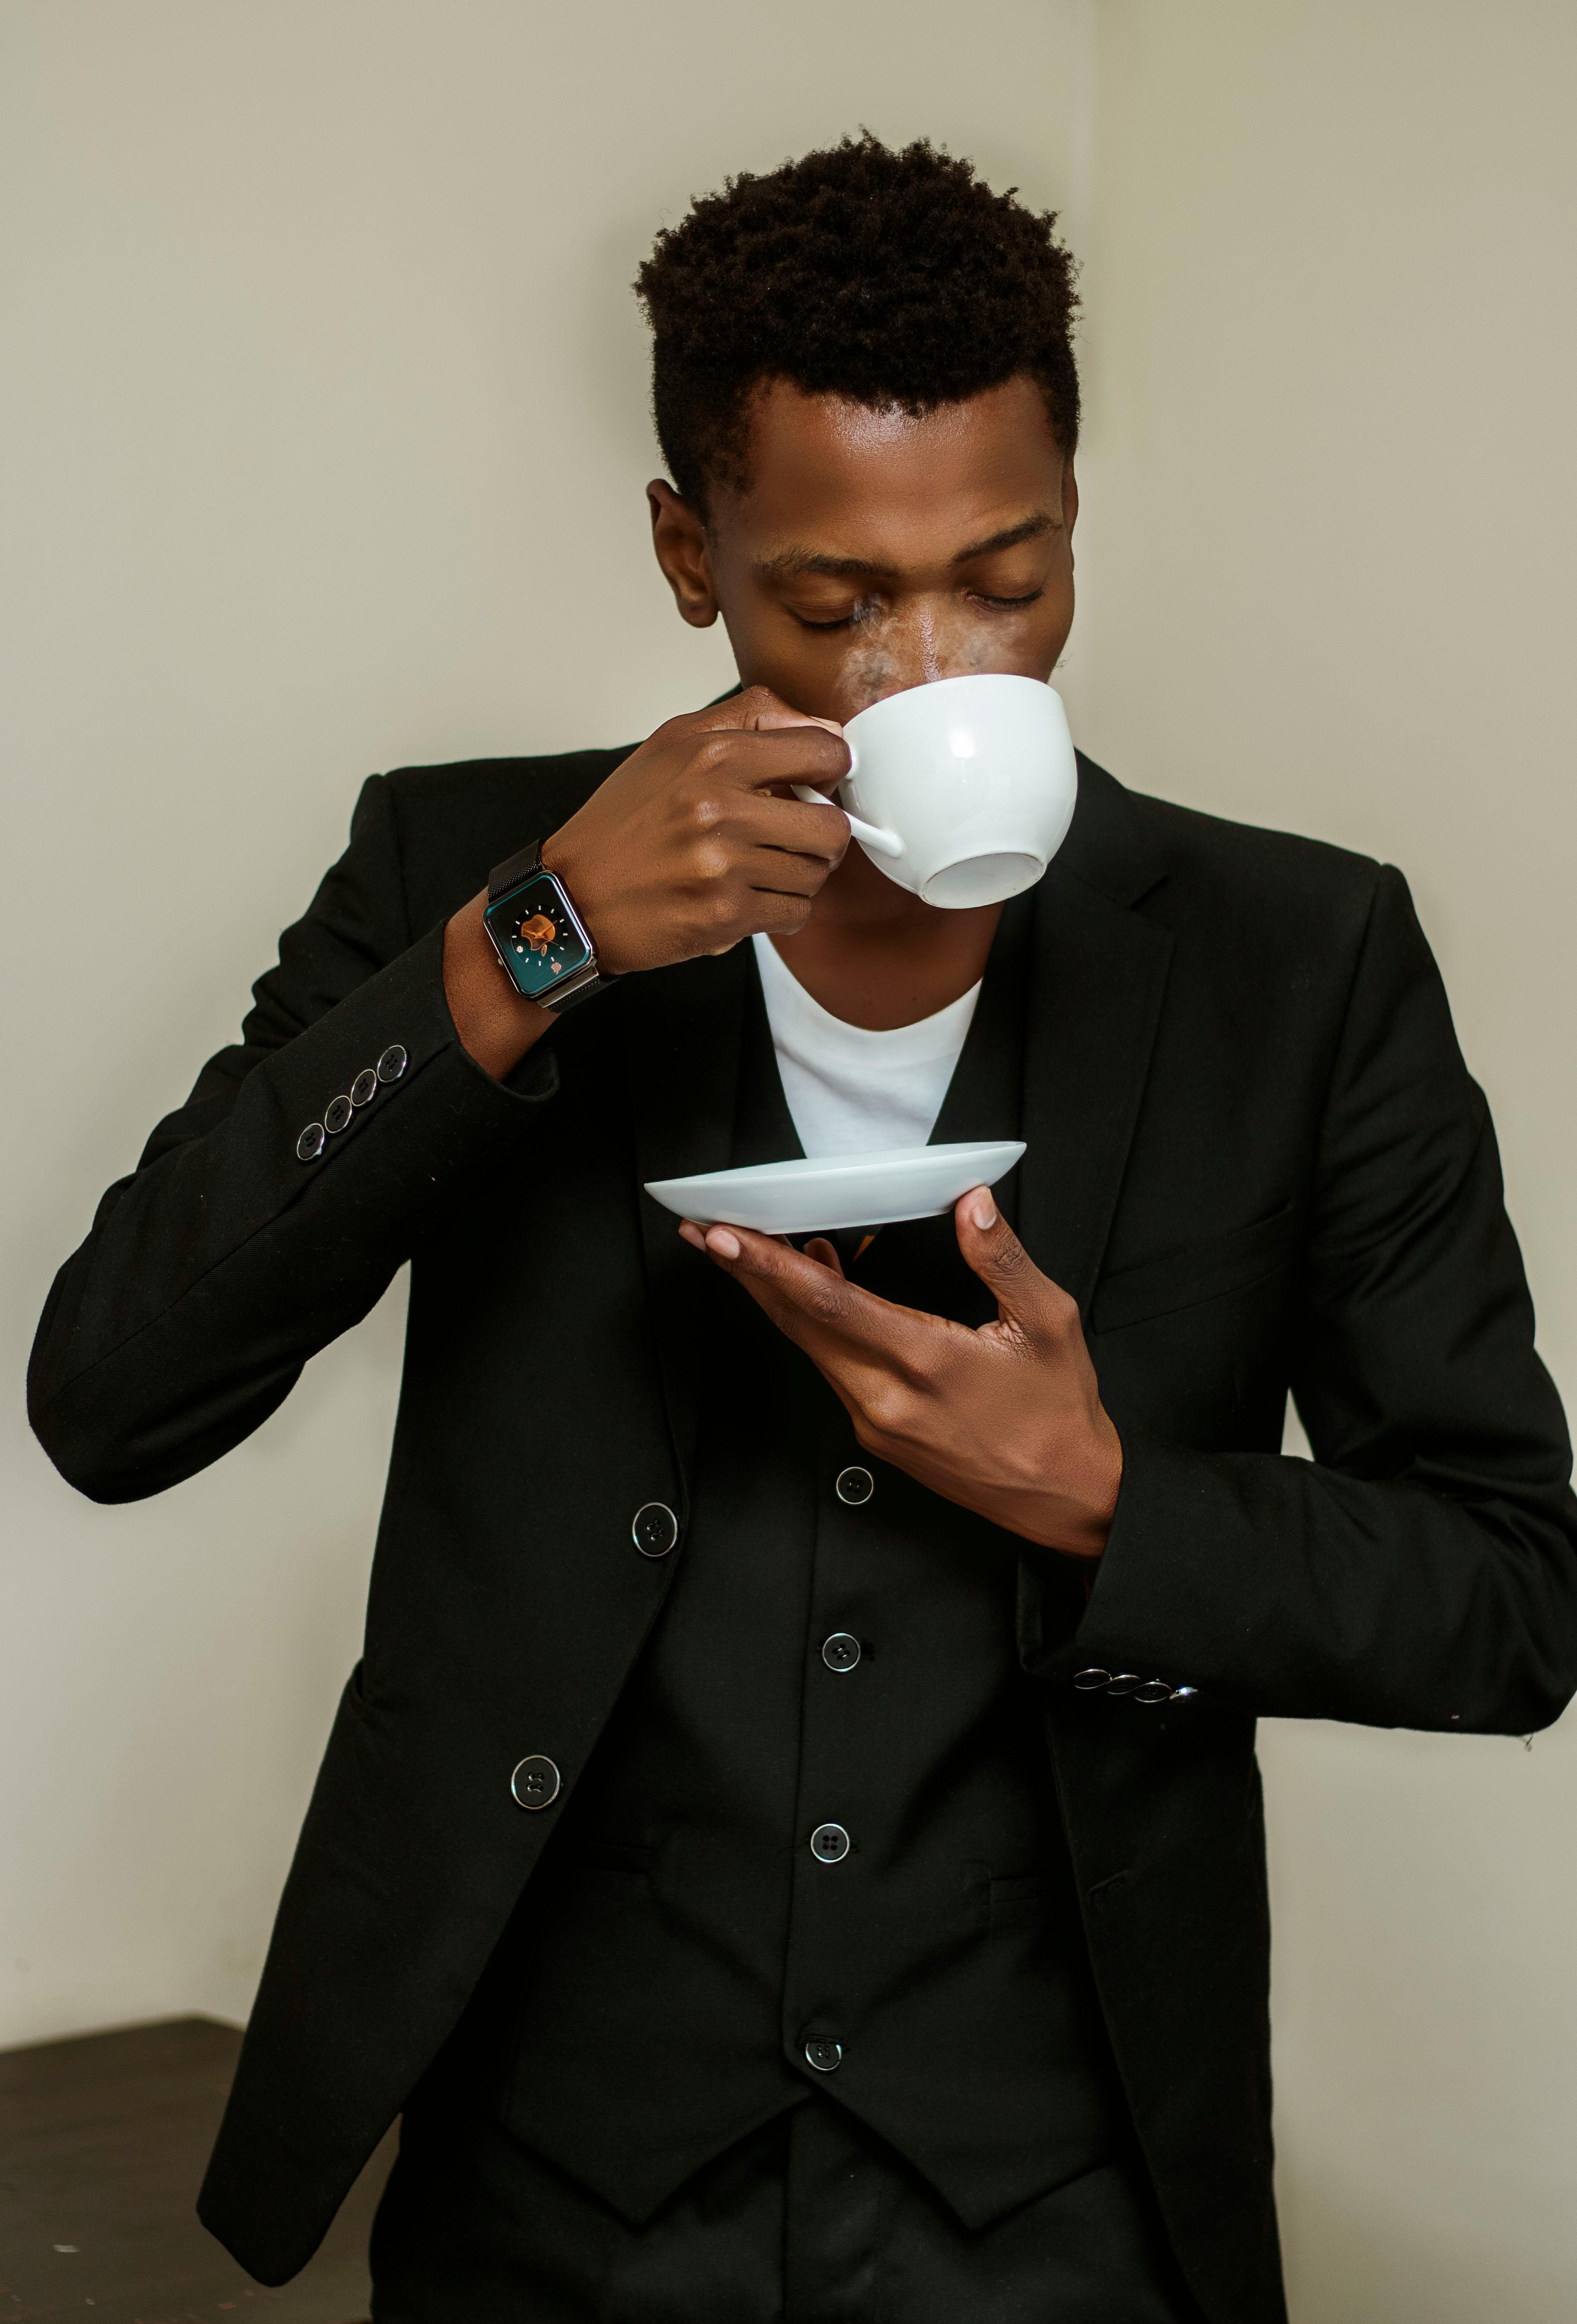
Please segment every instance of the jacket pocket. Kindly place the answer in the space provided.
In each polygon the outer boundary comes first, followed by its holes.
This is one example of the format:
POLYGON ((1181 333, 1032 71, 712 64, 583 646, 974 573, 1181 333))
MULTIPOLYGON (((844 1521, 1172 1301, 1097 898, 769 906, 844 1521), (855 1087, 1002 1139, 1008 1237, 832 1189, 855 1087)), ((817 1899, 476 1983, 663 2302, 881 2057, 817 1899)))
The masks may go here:
POLYGON ((1284 1270, 1296 1256, 1300 1233, 1297 1206, 1290 1204, 1269 1216, 1117 1271, 1099 1282, 1091 1308, 1091 1330, 1098 1335, 1250 1288, 1284 1270))

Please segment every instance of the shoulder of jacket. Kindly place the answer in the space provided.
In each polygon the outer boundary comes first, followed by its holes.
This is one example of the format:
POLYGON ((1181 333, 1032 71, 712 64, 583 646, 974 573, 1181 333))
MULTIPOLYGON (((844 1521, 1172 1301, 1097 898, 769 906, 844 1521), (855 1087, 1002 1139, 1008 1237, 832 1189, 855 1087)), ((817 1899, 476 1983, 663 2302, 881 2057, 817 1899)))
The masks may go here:
POLYGON ((484 758, 393 769, 381 777, 398 815, 418 818, 446 816, 457 810, 485 815, 494 807, 511 807, 525 797, 537 797, 565 813, 582 802, 637 745, 633 744, 548 754, 484 758))
POLYGON ((1172 873, 1245 883, 1254 890, 1292 889, 1305 892, 1312 888, 1327 896, 1361 896, 1367 902, 1385 867, 1375 858, 1305 835, 1232 820, 1148 795, 1130 792, 1130 798, 1152 843, 1164 855, 1172 873))
POLYGON ((1381 881, 1398 877, 1372 857, 1300 834, 1233 820, 1126 788, 1093 761, 1081 761, 1081 806, 1087 796, 1091 811, 1084 841, 1069 868, 1124 898, 1172 920, 1225 914, 1239 928, 1258 922, 1268 927, 1343 924, 1359 930, 1366 922, 1381 881))
POLYGON ((480 759, 434 765, 401 767, 371 780, 363 792, 363 812, 379 813, 372 802, 379 797, 402 892, 404 921, 414 934, 452 911, 484 883, 491 867, 563 825, 635 745, 536 756, 480 759))

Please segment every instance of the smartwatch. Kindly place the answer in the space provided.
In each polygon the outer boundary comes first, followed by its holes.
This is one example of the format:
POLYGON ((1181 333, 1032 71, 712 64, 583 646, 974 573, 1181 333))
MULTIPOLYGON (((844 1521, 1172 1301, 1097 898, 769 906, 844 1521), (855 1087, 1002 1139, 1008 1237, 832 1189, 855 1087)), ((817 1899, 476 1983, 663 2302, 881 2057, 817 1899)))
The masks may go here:
POLYGON ((595 947, 562 882, 542 865, 540 840, 496 866, 490 876, 483 923, 502 967, 521 995, 553 1014, 618 981, 599 970, 595 947))

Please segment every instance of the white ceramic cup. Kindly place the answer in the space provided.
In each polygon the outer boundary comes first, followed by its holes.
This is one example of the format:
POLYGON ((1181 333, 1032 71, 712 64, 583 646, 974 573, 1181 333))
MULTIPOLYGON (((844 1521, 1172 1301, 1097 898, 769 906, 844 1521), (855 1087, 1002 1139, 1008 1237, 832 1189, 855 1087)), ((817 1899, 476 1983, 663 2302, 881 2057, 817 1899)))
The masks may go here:
MULTIPOLYGON (((844 728, 852 768, 830 801, 847 815, 853 835, 884 873, 932 906, 959 909, 1002 900, 1037 883, 1065 836, 1077 798, 1074 753, 1061 698, 1048 684, 1017 675, 981 674, 942 679, 887 696, 856 715, 844 728)), ((796 785, 804 800, 825 800, 825 794, 796 785)))

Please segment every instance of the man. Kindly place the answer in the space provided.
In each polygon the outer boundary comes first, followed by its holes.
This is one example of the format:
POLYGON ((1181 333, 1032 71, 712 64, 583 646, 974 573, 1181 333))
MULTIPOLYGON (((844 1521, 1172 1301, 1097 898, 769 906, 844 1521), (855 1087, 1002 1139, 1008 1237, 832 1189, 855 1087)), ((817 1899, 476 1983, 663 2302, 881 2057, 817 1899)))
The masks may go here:
POLYGON ((34 1354, 33 1423, 65 1474, 106 1501, 158 1491, 238 1443, 411 1259, 408 1358, 364 1646, 330 1738, 201 2206, 208 2223, 264 2282, 300 2267, 379 2135, 403 2111, 402 2147, 374 2240, 382 2324, 536 2319, 1270 2324, 1284 2316, 1271 2190, 1263 1839, 1252 1734, 1257 1713, 1508 1733, 1552 1721, 1577 1684, 1577 1529, 1562 1414, 1541 1365, 1489 1125, 1400 877, 1361 858, 1139 798, 1085 761, 1073 831, 1038 888, 1002 907, 936 912, 889 881, 823 803, 848 764, 841 723, 884 695, 970 670, 1049 677, 1072 622, 1076 422, 1070 262, 1042 219, 924 145, 894 153, 865 137, 701 200, 643 269, 667 482, 650 487, 657 557, 687 622, 726 621, 744 690, 630 749, 406 771, 366 785, 347 849, 260 983, 241 1044, 213 1060, 57 1279, 34 1354), (1027 1139, 1014 1178, 936 1220, 800 1250, 741 1231, 675 1228, 643 1181, 844 1144, 888 1110, 920 1137, 1027 1139), (1290 1388, 1316 1462, 1279 1456, 1290 1388))

